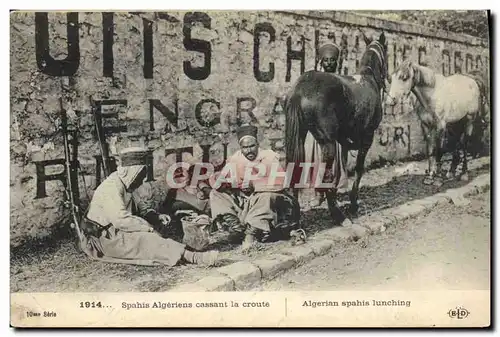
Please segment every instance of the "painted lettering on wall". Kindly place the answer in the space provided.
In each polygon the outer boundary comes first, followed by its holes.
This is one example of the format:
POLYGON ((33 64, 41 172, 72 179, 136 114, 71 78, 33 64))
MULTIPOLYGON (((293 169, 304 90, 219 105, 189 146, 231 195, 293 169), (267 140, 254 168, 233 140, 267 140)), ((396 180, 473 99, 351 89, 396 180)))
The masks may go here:
POLYGON ((253 123, 258 123, 258 120, 253 111, 256 108, 257 104, 256 100, 252 97, 247 96, 249 97, 238 97, 237 100, 237 107, 236 111, 238 122, 239 123, 243 120, 242 113, 245 113, 247 118, 253 123))
MULTIPOLYGON (((37 66, 41 72, 51 76, 73 76, 78 70, 80 65, 79 26, 79 18, 76 12, 67 14, 67 56, 63 59, 54 59, 51 55, 49 47, 50 39, 47 12, 36 12, 35 17, 35 35, 37 66)), ((190 60, 183 60, 183 70, 185 75, 192 80, 205 80, 210 76, 212 68, 213 49, 210 41, 192 37, 192 27, 200 23, 207 30, 212 29, 212 20, 208 13, 200 12, 189 12, 184 15, 182 23, 183 43, 185 50, 194 53, 202 53, 204 61, 202 66, 194 66, 190 60)), ((276 79, 276 70, 274 62, 266 62, 261 55, 262 47, 276 42, 277 32, 270 22, 256 22, 253 31, 253 75, 258 82, 269 83, 276 79)), ((306 55, 305 48, 306 39, 303 35, 296 37, 286 36, 286 67, 285 82, 291 82, 291 71, 296 61, 300 62, 300 74, 305 71, 306 57, 316 57, 319 41, 319 30, 314 30, 314 47, 316 51, 316 55, 306 55)), ((115 58, 113 52, 113 48, 115 32, 114 13, 110 12, 102 12, 102 73, 103 77, 113 78, 115 58)), ((339 42, 339 46, 341 50, 338 70, 340 74, 348 75, 349 69, 348 59, 353 59, 352 69, 357 69, 362 52, 359 48, 359 37, 355 31, 352 40, 349 44, 349 36, 343 31, 339 42)), ((142 21, 143 55, 143 75, 145 79, 152 79, 154 66, 154 49, 153 38, 155 22, 143 17, 142 21)), ((425 62, 427 51, 425 46, 413 46, 406 43, 392 43, 393 69, 411 56, 413 47, 418 48, 418 63, 425 62)), ((445 48, 442 52, 442 73, 446 76, 454 72, 460 72, 464 70, 463 65, 464 61, 462 51, 450 51, 445 48)), ((465 71, 483 67, 483 61, 480 55, 473 56, 469 52, 465 57, 465 71)), ((329 40, 336 42, 334 31, 327 33, 329 40)), ((172 17, 160 12, 160 18, 167 18, 172 22, 172 17)))
POLYGON ((127 100, 98 100, 94 102, 93 110, 94 108, 95 112, 95 119, 97 124, 94 130, 94 136, 97 141, 98 139, 97 129, 102 129, 105 135, 122 132, 127 132, 127 126, 120 123, 118 116, 118 112, 105 113, 104 114, 102 110, 103 106, 111 106, 115 105, 120 106, 127 106, 127 100), (114 125, 105 125, 103 120, 111 121, 115 121, 114 125))
POLYGON ((442 52, 442 74, 445 76, 449 76, 451 73, 451 60, 449 51, 446 49, 445 48, 442 52))
POLYGON ((382 126, 378 129, 379 139, 378 141, 381 146, 388 147, 394 147, 402 149, 407 149, 409 154, 411 150, 410 143, 410 125, 402 126, 396 126, 386 125, 382 126))
POLYGON ((153 69, 154 65, 153 54, 153 22, 144 18, 143 19, 143 38, 144 60, 144 67, 143 65, 144 78, 149 79, 153 79, 153 69))
POLYGON ((482 59, 480 55, 477 55, 476 58, 476 69, 483 69, 483 63, 482 59))
POLYGON ((286 74, 285 81, 290 83, 291 77, 292 60, 296 60, 300 61, 300 74, 304 73, 305 69, 305 37, 301 35, 299 45, 300 43, 301 49, 299 50, 293 49, 292 42, 292 38, 290 35, 287 39, 287 44, 286 65, 287 63, 286 70, 286 74))
POLYGON ((349 53, 348 46, 348 36, 344 33, 342 33, 341 38, 340 45, 341 53, 340 51, 339 66, 338 64, 339 70, 339 74, 348 75, 348 57, 349 53))
POLYGON ((473 56, 469 53, 466 54, 466 59, 465 63, 466 73, 474 69, 473 62, 473 56))
POLYGON ((102 15, 102 23, 103 45, 103 76, 113 78, 114 66, 113 44, 114 40, 114 14, 109 12, 103 12, 102 15))
MULTIPOLYGON (((250 40, 249 71, 258 83, 271 83, 278 81, 292 82, 292 69, 303 74, 306 70, 306 57, 317 57, 320 36, 337 43, 341 50, 338 72, 346 75, 357 68, 361 57, 364 51, 360 44, 358 33, 355 29, 345 29, 335 39, 335 33, 340 33, 328 27, 324 32, 314 27, 314 52, 307 52, 306 43, 312 43, 303 35, 294 35, 278 31, 267 18, 267 21, 255 23, 250 40), (268 48, 274 48, 277 39, 282 39, 281 50, 272 51, 286 63, 285 74, 276 74, 278 61, 268 60, 264 51, 268 48)), ((69 76, 71 81, 80 67, 79 13, 68 13, 66 26, 67 56, 63 59, 56 59, 50 54, 49 43, 54 37, 49 36, 48 13, 35 13, 35 37, 37 66, 40 71, 50 76, 69 76)), ((193 27, 199 25, 208 30, 214 30, 212 19, 208 13, 200 12, 187 12, 180 21, 165 14, 161 14, 171 22, 179 22, 182 27, 182 47, 190 54, 201 54, 203 61, 200 65, 188 60, 181 60, 184 73, 191 80, 201 81, 210 77, 212 70, 212 62, 217 62, 213 47, 209 40, 194 38, 192 32, 193 27)), ((389 51, 393 58, 390 63, 395 66, 412 56, 412 49, 417 48, 418 64, 428 65, 428 55, 442 55, 441 71, 445 75, 482 68, 487 59, 471 51, 448 49, 434 51, 423 45, 410 45, 403 40, 392 44, 389 51)), ((148 98, 145 103, 145 110, 149 109, 149 131, 162 134, 172 132, 171 126, 179 128, 179 107, 178 100, 166 101, 162 98, 148 98), (159 116, 162 123, 157 123, 159 116)), ((112 112, 106 112, 106 107, 111 106, 121 109, 126 108, 128 103, 126 99, 102 99, 94 102, 94 109, 96 120, 96 129, 102 128, 107 135, 125 132, 130 128, 119 117, 116 109, 112 112)), ((201 101, 193 102, 189 112, 181 114, 194 116, 198 125, 203 128, 212 128, 221 124, 221 111, 226 111, 222 97, 204 97, 201 101)), ((114 13, 104 12, 102 16, 102 77, 113 78, 114 74, 115 57, 122 57, 113 53, 113 46, 116 34, 114 13)), ((142 17, 142 72, 145 79, 154 79, 154 47, 161 48, 153 43, 156 30, 154 21, 142 17)), ((403 149, 410 148, 410 137, 409 126, 390 126, 381 128, 378 141, 381 146, 392 146, 403 149)), ((245 117, 253 121, 258 121, 254 111, 264 110, 258 105, 262 97, 253 97, 244 93, 231 102, 231 111, 235 111, 237 124, 245 117)), ((37 162, 37 198, 46 196, 45 182, 55 180, 64 180, 64 176, 57 174, 45 174, 45 168, 61 162, 37 162)), ((268 109, 272 120, 270 129, 281 129, 282 113, 281 97, 271 98, 268 109)), ((177 161, 184 151, 192 154, 192 146, 178 149, 169 149, 168 155, 175 154, 177 161)), ((203 161, 208 161, 214 144, 199 144, 203 151, 203 161)), ((281 151, 285 145, 282 138, 269 139, 272 149, 281 151)), ((101 181, 102 156, 95 156, 96 180, 101 181)), ((148 167, 148 180, 153 180, 152 155, 148 167)), ((406 113, 413 108, 402 105, 397 114, 406 113)), ((224 160, 227 156, 227 144, 223 144, 224 160)), ((94 138, 97 134, 94 129, 94 138)))
MULTIPOLYGON (((67 183, 67 172, 64 158, 39 161, 34 162, 36 169, 36 190, 35 199, 44 198, 48 196, 46 190, 47 183, 57 181, 62 184, 66 189, 67 183), (61 168, 59 172, 50 174, 46 173, 48 168, 53 169, 61 168)), ((165 149, 165 159, 174 154, 174 159, 176 163, 182 162, 183 156, 185 154, 193 155, 193 146, 187 146, 189 147, 169 148, 165 149)), ((77 183, 78 177, 73 174, 78 170, 85 175, 89 175, 89 168, 82 164, 79 160, 70 161, 70 168, 72 172, 73 186, 75 195, 78 195, 78 185, 77 183)), ((99 154, 93 157, 95 161, 95 183, 93 189, 97 188, 102 181, 103 167, 103 159, 99 154)), ((202 151, 202 162, 206 163, 211 162, 213 149, 217 148, 218 144, 200 144, 202 151)), ((154 170, 153 151, 150 150, 147 157, 146 167, 148 172, 146 182, 154 181, 154 170)), ((220 170, 224 166, 228 156, 228 145, 222 142, 222 161, 214 166, 215 170, 220 170)), ((110 157, 112 163, 110 172, 116 171, 117 165, 115 158, 110 157)), ((181 171, 183 168, 178 168, 174 174, 181 171)), ((77 151, 77 145, 73 148, 77 151)))
POLYGON ((195 111, 195 115, 196 119, 201 126, 206 127, 212 127, 220 123, 220 103, 214 99, 203 99, 196 104, 195 111))
POLYGON ((420 65, 427 66, 427 60, 426 58, 427 54, 427 50, 425 46, 420 46, 418 49, 418 64, 420 65))
MULTIPOLYGON (((119 118, 118 112, 104 112, 103 107, 108 106, 127 107, 129 101, 117 99, 105 99, 92 101, 93 105, 92 110, 95 115, 95 127, 93 130, 93 135, 95 140, 99 141, 100 137, 104 135, 109 136, 129 131, 127 125, 123 124, 119 118), (102 129, 102 134, 98 132, 102 129)), ((46 190, 46 183, 50 181, 60 181, 66 184, 66 172, 64 159, 52 159, 54 160, 35 161, 37 182, 36 199, 47 197, 46 190), (56 174, 46 174, 46 168, 55 165, 63 165, 63 171, 56 174)), ((202 99, 195 106, 195 116, 200 125, 206 127, 212 127, 220 123, 220 102, 214 99, 202 99), (214 106, 218 109, 215 113, 209 108, 214 106), (204 109, 209 106, 208 110, 204 109)), ((173 125, 177 125, 178 119, 178 101, 174 101, 175 107, 173 112, 158 99, 149 99, 150 131, 155 131, 154 110, 158 111, 173 125)), ((252 96, 245 96, 236 98, 236 110, 239 117, 244 112, 251 118, 256 121, 256 117, 253 112, 257 105, 257 101, 252 96)), ((101 183, 104 166, 102 155, 94 155, 95 163, 95 189, 101 183)), ((186 153, 193 155, 193 147, 169 148, 165 150, 165 157, 175 153, 175 158, 176 162, 182 161, 182 155, 186 153)), ((154 181, 154 172, 153 153, 151 150, 147 158, 147 181, 154 181)), ((203 162, 209 162, 211 158, 210 155, 212 148, 218 144, 199 144, 203 151, 203 162)), ((117 170, 117 163, 111 155, 107 164, 111 173, 117 170)), ((228 144, 223 144, 223 165, 227 158, 228 144)), ((71 164, 75 168, 80 166, 78 161, 71 164)), ((275 101, 279 104, 281 98, 277 97, 275 101)), ((73 148, 77 151, 78 147, 76 144, 73 148)), ((167 125, 165 128, 162 133, 166 132, 167 125)))
POLYGON ((276 36, 276 32, 274 28, 270 23, 265 22, 263 23, 256 23, 254 30, 254 46, 253 67, 254 75, 257 81, 262 82, 269 82, 273 80, 274 76, 275 68, 274 63, 270 62, 268 64, 268 71, 262 71, 260 68, 260 51, 261 35, 267 34, 269 35, 268 42, 270 44, 274 42, 276 36))
POLYGON ((54 159, 48 160, 38 161, 34 162, 36 169, 36 175, 37 179, 35 199, 43 198, 47 197, 46 188, 46 182, 51 181, 61 181, 66 188, 67 183, 67 179, 64 159, 54 159), (59 173, 49 174, 46 173, 46 168, 52 166, 59 166, 63 169, 59 173))
POLYGON ((160 112, 162 116, 166 118, 168 122, 165 127, 162 131, 166 133, 168 130, 169 123, 177 127, 178 123, 178 117, 179 113, 178 106, 178 100, 173 101, 175 106, 174 111, 171 110, 158 99, 149 99, 150 124, 150 131, 155 131, 154 122, 154 111, 156 110, 160 112))
POLYGON ((454 54, 454 72, 457 73, 462 73, 462 55, 460 51, 455 51, 454 54))
POLYGON ((44 12, 37 12, 35 15, 35 45, 37 64, 40 71, 51 76, 73 76, 78 70, 80 63, 79 29, 78 18, 78 13, 73 12, 67 14, 67 57, 64 59, 57 60, 52 57, 50 53, 49 44, 50 39, 49 34, 48 13, 44 12))
POLYGON ((191 28, 194 23, 201 22, 204 28, 209 29, 211 28, 211 18, 206 13, 200 12, 193 12, 191 13, 187 13, 184 17, 184 24, 183 28, 184 38, 183 43, 186 50, 190 51, 201 52, 204 56, 204 65, 201 67, 193 67, 190 61, 184 61, 183 66, 185 75, 194 80, 204 80, 211 74, 211 62, 212 48, 209 41, 198 39, 193 39, 191 36, 191 28))

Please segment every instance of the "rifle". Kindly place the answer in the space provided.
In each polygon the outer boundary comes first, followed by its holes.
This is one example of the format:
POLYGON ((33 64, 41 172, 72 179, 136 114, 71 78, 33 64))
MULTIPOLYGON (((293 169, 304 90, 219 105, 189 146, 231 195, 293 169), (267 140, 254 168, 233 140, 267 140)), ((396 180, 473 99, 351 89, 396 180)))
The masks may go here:
POLYGON ((97 110, 93 101, 92 97, 89 97, 90 102, 95 126, 96 133, 98 140, 102 159, 103 167, 105 178, 107 178, 111 172, 109 166, 109 161, 110 161, 108 145, 105 141, 105 137, 104 132, 102 126, 102 117, 97 115, 97 110))
MULTIPOLYGON (((71 163, 70 154, 68 135, 67 120, 67 116, 66 111, 63 107, 62 97, 60 99, 61 121, 61 125, 64 143, 65 164, 66 172, 66 186, 65 190, 67 198, 70 204, 71 212, 73 221, 70 225, 70 227, 76 230, 77 234, 79 240, 82 241, 84 237, 80 228, 80 223, 81 217, 79 208, 74 199, 78 197, 75 192, 74 180, 72 178, 73 176, 72 171, 73 171, 71 163)), ((76 141, 76 129, 73 136, 73 140, 76 141)), ((77 170, 76 166, 73 170, 77 170)), ((74 153, 74 157, 77 155, 74 153)))

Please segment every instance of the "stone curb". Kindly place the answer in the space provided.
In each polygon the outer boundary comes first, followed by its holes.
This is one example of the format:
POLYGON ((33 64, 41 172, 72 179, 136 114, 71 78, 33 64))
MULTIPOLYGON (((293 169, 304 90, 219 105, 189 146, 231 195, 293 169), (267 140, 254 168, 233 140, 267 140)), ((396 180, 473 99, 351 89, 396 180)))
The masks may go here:
POLYGON ((215 269, 219 275, 204 277, 196 282, 176 287, 168 291, 179 292, 200 291, 204 292, 215 291, 234 291, 255 286, 263 281, 270 280, 287 271, 312 260, 317 257, 326 255, 338 241, 355 241, 366 236, 383 232, 389 227, 395 225, 399 222, 424 214, 439 205, 450 203, 460 206, 467 205, 470 201, 466 198, 488 191, 491 187, 490 174, 484 174, 477 177, 468 184, 462 187, 447 190, 443 192, 417 200, 413 200, 401 205, 365 216, 359 217, 353 225, 335 227, 318 233, 309 239, 310 241, 303 245, 284 249, 280 254, 274 254, 266 258, 253 261, 241 261, 215 269))

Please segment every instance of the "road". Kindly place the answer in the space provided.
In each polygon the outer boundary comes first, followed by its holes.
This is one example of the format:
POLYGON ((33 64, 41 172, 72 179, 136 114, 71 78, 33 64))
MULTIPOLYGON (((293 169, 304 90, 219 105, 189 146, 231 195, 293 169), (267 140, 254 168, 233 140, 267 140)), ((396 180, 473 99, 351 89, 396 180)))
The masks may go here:
POLYGON ((454 290, 465 289, 486 290, 490 288, 490 196, 489 192, 473 198, 470 205, 459 207, 452 205, 441 206, 424 216, 401 223, 378 235, 374 235, 354 243, 335 246, 329 254, 314 260, 254 289, 271 291, 284 290, 372 290, 376 291, 387 290, 416 290, 443 289, 454 290))

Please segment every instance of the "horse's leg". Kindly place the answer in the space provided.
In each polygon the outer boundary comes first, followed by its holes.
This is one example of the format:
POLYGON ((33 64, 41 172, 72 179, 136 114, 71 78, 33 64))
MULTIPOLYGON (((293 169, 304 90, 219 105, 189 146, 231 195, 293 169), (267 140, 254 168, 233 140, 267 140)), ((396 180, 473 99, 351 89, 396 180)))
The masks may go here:
POLYGON ((458 166, 460 159, 460 149, 459 144, 457 144, 455 150, 454 148, 453 155, 451 165, 449 170, 446 176, 447 179, 453 179, 455 175, 457 166, 458 166))
POLYGON ((360 181, 362 176, 364 172, 364 167, 366 156, 371 145, 370 141, 370 146, 366 145, 361 148, 358 152, 357 159, 356 157, 355 176, 353 186, 350 193, 350 214, 356 214, 358 210, 358 196, 360 181))
POLYGON ((439 186, 439 173, 441 165, 441 157, 442 155, 441 150, 441 146, 443 130, 439 126, 433 125, 429 125, 428 131, 429 135, 429 139, 427 143, 428 162, 429 166, 428 171, 428 177, 424 180, 424 184, 431 184, 437 177, 438 179, 437 183, 439 186))
POLYGON ((428 124, 421 120, 420 127, 422 130, 422 135, 424 136, 425 146, 425 155, 427 159, 427 170, 425 170, 425 173, 424 184, 430 184, 431 162, 432 150, 432 146, 430 134, 431 132, 431 128, 428 124))
POLYGON ((442 128, 438 127, 436 131, 435 138, 435 159, 434 170, 432 171, 434 178, 434 186, 440 186, 443 184, 442 173, 442 160, 444 144, 445 139, 444 135, 444 131, 442 128))
POLYGON ((434 158, 433 156, 435 140, 434 141, 435 128, 431 125, 422 122, 421 125, 426 145, 426 153, 428 165, 428 169, 426 171, 424 180, 424 184, 431 184, 433 179, 432 175, 432 171, 434 158))
POLYGON ((453 148, 453 153, 450 168, 446 175, 446 179, 453 179, 455 176, 457 167, 460 162, 460 152, 462 145, 464 133, 464 123, 459 122, 453 125, 448 128, 450 135, 451 133, 450 140, 452 144, 453 148))
POLYGON ((469 179, 468 168, 468 164, 467 153, 468 143, 471 138, 473 134, 474 125, 472 121, 469 120, 466 127, 464 135, 462 145, 463 143, 463 163, 462 167, 461 180, 464 181, 468 181, 469 179))
MULTIPOLYGON (((327 184, 331 184, 336 177, 334 177, 334 173, 332 168, 334 159, 335 151, 334 144, 330 143, 326 143, 322 148, 323 158, 324 163, 325 161, 326 167, 324 177, 319 177, 321 182, 327 184)), ((337 200, 337 191, 335 187, 331 188, 327 188, 324 192, 326 196, 329 212, 336 225, 341 224, 345 217, 339 207, 337 200)))

